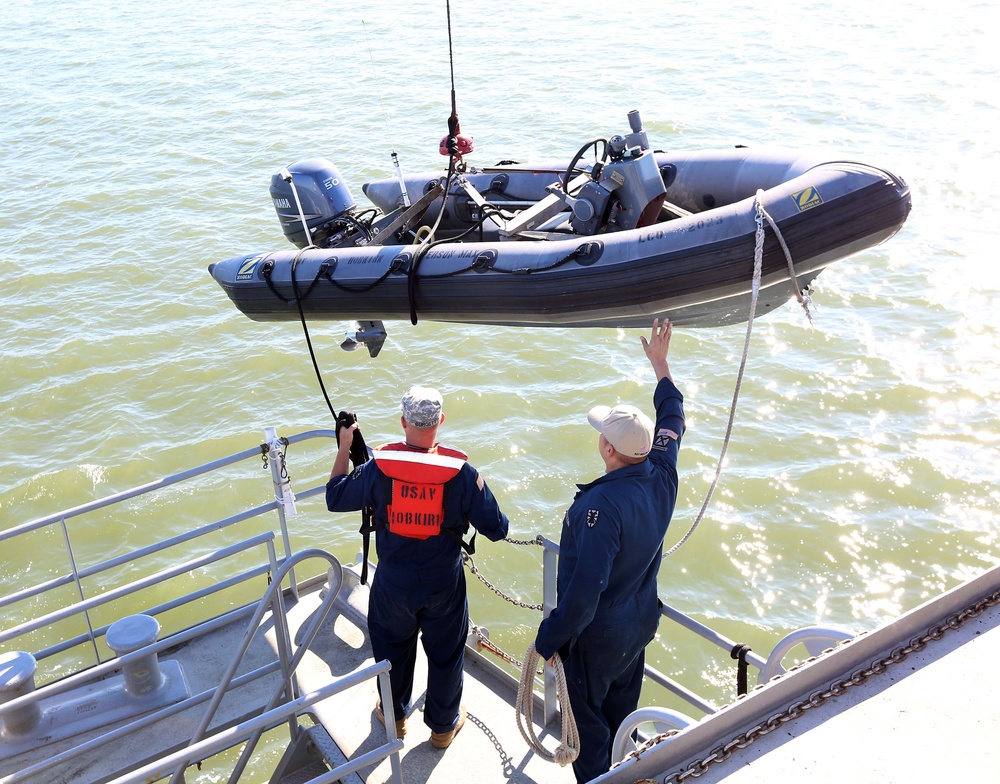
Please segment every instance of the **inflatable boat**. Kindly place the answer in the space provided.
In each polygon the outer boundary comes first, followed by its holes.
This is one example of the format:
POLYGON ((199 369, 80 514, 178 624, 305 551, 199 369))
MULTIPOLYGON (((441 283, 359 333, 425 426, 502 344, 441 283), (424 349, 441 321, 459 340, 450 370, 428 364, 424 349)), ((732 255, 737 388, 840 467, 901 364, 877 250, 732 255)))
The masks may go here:
POLYGON ((831 263, 886 241, 901 228, 910 210, 910 192, 904 181, 886 170, 864 163, 770 148, 745 148, 683 152, 651 150, 637 113, 629 113, 630 133, 588 142, 567 162, 531 166, 510 161, 482 168, 468 166, 458 151, 451 156, 448 172, 391 177, 362 186, 374 209, 360 209, 333 162, 309 158, 272 176, 270 194, 285 235, 298 249, 245 254, 211 265, 209 271, 239 309, 252 320, 343 319, 370 322, 405 319, 532 327, 645 327, 653 317, 669 317, 679 327, 709 327, 737 323, 748 318, 755 256, 762 254, 756 314, 783 305, 831 263), (768 217, 762 249, 756 245, 762 214, 768 217))

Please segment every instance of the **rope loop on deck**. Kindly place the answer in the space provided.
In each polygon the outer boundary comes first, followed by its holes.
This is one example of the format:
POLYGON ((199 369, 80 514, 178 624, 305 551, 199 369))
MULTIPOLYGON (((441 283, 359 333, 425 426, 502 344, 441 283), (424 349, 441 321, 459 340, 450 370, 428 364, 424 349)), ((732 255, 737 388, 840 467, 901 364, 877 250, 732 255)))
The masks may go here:
POLYGON ((518 727, 524 740, 539 756, 547 761, 555 762, 564 767, 577 759, 580 749, 580 738, 570 702, 564 669, 558 653, 554 654, 552 661, 561 713, 562 738, 559 746, 553 753, 546 749, 535 734, 532 714, 534 701, 533 686, 540 658, 532 642, 526 650, 515 707, 518 727))

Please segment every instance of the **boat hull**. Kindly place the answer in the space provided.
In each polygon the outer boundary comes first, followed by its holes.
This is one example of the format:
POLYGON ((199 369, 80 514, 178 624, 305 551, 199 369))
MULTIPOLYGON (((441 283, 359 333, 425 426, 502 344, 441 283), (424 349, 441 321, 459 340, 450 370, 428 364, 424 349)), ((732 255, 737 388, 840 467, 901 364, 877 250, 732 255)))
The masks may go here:
MULTIPOLYGON (((652 317, 669 317, 677 326, 710 327, 743 322, 749 317, 757 226, 755 195, 777 226, 791 256, 798 288, 808 285, 827 265, 884 242, 901 228, 911 208, 907 184, 890 173, 867 165, 740 149, 676 155, 656 153, 668 200, 693 214, 633 230, 561 239, 504 241, 484 230, 482 241, 440 243, 424 255, 413 275, 414 245, 391 245, 246 254, 210 266, 211 273, 242 313, 257 321, 298 320, 300 307, 309 319, 413 319, 528 327, 634 327, 647 325, 652 317)), ((468 178, 493 204, 537 199, 557 176, 550 171, 513 166, 481 170, 468 178), (504 195, 489 191, 501 173, 506 178, 504 195)), ((794 296, 795 289, 784 250, 773 228, 766 226, 758 314, 775 309, 794 296)), ((366 184, 365 193, 380 209, 391 210, 400 191, 397 181, 366 184)), ((444 230, 463 228, 463 193, 453 191, 445 208, 444 230)), ((430 178, 417 176, 407 179, 408 191, 419 193, 430 178)))

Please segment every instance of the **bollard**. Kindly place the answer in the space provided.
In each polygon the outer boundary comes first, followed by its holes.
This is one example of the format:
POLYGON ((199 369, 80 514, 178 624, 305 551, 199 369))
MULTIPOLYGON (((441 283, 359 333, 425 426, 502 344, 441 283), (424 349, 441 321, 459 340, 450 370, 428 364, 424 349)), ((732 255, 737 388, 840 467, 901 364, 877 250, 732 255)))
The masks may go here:
MULTIPOLYGON (((122 656, 152 644, 156 641, 160 628, 159 624, 152 616, 140 614, 119 619, 109 627, 105 636, 106 643, 117 656, 122 656)), ((125 664, 122 669, 126 693, 135 696, 145 695, 158 689, 164 683, 156 653, 152 653, 125 664)))
MULTIPOLYGON (((37 664, 33 655, 26 652, 16 651, 0 654, 0 704, 19 698, 33 692, 35 688, 34 677, 37 664)), ((35 702, 18 709, 0 714, 0 736, 29 734, 35 727, 41 718, 40 706, 35 702)))

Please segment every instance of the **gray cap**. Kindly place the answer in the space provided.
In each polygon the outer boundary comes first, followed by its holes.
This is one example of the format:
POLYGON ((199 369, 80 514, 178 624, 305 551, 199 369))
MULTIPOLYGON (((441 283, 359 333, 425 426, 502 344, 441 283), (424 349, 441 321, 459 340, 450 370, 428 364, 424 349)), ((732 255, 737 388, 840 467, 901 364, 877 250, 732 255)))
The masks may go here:
POLYGON ((404 418, 411 426, 419 428, 428 428, 440 425, 443 403, 443 399, 439 391, 431 387, 413 386, 406 391, 401 400, 400 409, 404 418))
POLYGON ((597 406, 588 413, 588 422, 602 434, 609 443, 620 453, 635 458, 645 457, 651 449, 653 433, 653 423, 640 409, 629 405, 619 405, 613 408, 605 406, 597 406))

